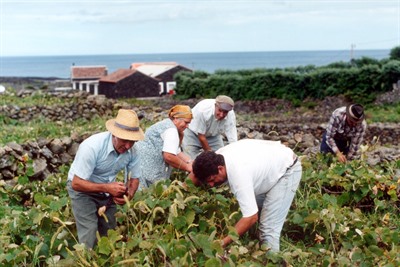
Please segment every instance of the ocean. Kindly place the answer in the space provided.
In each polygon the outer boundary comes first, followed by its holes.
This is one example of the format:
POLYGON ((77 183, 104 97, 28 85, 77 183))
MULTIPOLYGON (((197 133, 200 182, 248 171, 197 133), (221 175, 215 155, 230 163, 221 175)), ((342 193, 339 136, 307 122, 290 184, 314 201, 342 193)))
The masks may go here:
POLYGON ((356 50, 351 52, 350 50, 339 50, 335 51, 304 51, 270 52, 231 52, 197 53, 157 54, 106 55, 54 56, 32 56, 10 57, 0 57, 0 77, 41 77, 45 78, 52 77, 66 79, 70 77, 70 70, 71 66, 106 66, 109 74, 121 68, 128 69, 132 63, 139 62, 175 62, 193 70, 199 70, 212 73, 218 70, 232 70, 262 68, 279 68, 303 66, 310 65, 321 66, 340 61, 348 62, 353 58, 369 57, 380 60, 389 57, 390 50, 356 50))

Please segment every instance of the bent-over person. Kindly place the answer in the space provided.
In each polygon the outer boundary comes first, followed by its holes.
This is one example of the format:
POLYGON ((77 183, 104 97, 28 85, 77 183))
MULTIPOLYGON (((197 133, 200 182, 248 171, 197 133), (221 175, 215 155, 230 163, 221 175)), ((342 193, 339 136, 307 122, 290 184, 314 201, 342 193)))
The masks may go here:
POLYGON ((154 124, 145 131, 145 139, 136 143, 135 146, 141 158, 141 166, 142 174, 140 178, 140 188, 145 188, 158 181, 161 180, 169 179, 173 168, 179 169, 190 173, 192 170, 192 161, 189 156, 182 152, 181 148, 181 144, 184 133, 184 131, 192 121, 192 112, 189 106, 185 105, 176 105, 168 111, 168 118, 154 124))
POLYGON ((338 158, 339 162, 345 163, 348 160, 352 160, 358 157, 360 153, 359 150, 361 144, 366 130, 367 125, 365 119, 363 106, 359 104, 353 104, 345 106, 336 109, 332 114, 325 132, 324 132, 320 148, 321 153, 332 153, 338 158))
MULTIPOLYGON (((252 226, 259 222, 259 239, 275 252, 280 251, 280 236, 283 225, 300 182, 302 173, 302 166, 295 153, 289 148, 279 142, 253 139, 244 139, 228 145, 216 151, 204 151, 193 161, 193 172, 197 180, 212 187, 227 182, 240 207, 242 217, 235 225, 236 232, 240 236, 247 232, 252 226)), ((227 236, 222 239, 223 247, 232 242, 231 237, 227 236)))
POLYGON ((182 146, 185 153, 187 153, 193 160, 201 151, 215 151, 224 146, 223 135, 227 138, 228 143, 236 142, 238 138, 237 137, 236 118, 234 110, 234 101, 228 96, 220 95, 213 99, 205 99, 196 104, 193 108, 193 119, 185 133, 182 146))

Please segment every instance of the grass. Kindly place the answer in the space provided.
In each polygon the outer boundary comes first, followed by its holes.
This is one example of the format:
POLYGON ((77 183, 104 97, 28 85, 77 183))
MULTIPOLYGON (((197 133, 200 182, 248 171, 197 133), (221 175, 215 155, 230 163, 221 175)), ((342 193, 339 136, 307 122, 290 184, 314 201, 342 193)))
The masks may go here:
MULTIPOLYGON (((66 103, 65 99, 54 97, 44 92, 39 90, 33 94, 22 97, 18 97, 15 90, 11 89, 7 89, 6 93, 1 95, 0 102, 0 106, 7 105, 11 105, 19 107, 43 106, 51 106, 53 105, 62 106, 66 103)), ((76 98, 72 98, 68 101, 76 101, 76 98)))
POLYGON ((79 119, 72 122, 54 121, 50 121, 43 118, 33 120, 29 122, 21 122, 0 116, 0 133, 2 137, 0 141, 0 145, 3 146, 10 142, 15 142, 21 144, 26 142, 43 138, 49 139, 54 138, 60 138, 66 136, 71 136, 72 133, 76 133, 80 135, 89 134, 106 130, 105 125, 106 118, 93 117, 90 122, 84 119, 79 119))
POLYGON ((379 122, 386 123, 384 122, 391 123, 399 123, 400 121, 400 103, 396 103, 398 104, 393 104, 382 106, 367 106, 366 109, 366 113, 367 121, 376 123, 379 122))

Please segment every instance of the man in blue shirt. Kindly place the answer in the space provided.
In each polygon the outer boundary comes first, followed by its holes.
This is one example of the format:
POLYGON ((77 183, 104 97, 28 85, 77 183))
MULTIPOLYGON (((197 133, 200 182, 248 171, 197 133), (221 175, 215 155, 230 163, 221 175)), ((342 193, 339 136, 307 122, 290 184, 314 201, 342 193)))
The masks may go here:
POLYGON ((68 176, 67 188, 71 199, 73 212, 76 222, 79 242, 85 244, 88 248, 92 248, 97 244, 96 234, 97 230, 101 236, 107 235, 107 230, 116 228, 116 223, 115 214, 117 210, 116 204, 122 205, 125 204, 124 194, 130 200, 134 195, 139 185, 140 167, 138 155, 133 146, 136 141, 144 139, 144 135, 142 130, 139 126, 139 120, 134 110, 120 109, 116 118, 106 121, 106 127, 108 131, 92 135, 81 143, 69 171, 68 176), (125 182, 116 182, 116 176, 121 170, 125 170, 125 182), (105 208, 104 215, 107 216, 108 222, 99 211, 101 207, 105 208))

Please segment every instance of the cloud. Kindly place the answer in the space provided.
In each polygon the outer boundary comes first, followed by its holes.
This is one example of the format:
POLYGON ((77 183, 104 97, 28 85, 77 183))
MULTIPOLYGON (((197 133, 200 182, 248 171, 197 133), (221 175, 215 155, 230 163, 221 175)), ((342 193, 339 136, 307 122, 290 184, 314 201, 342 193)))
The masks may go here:
POLYGON ((0 36, 3 54, 41 54, 48 51, 56 51, 63 44, 69 44, 64 48, 69 54, 84 53, 93 49, 93 53, 107 53, 112 47, 116 52, 136 50, 148 53, 190 51, 216 51, 279 50, 331 49, 347 47, 352 43, 376 43, 373 48, 391 48, 396 42, 392 39, 400 39, 400 10, 398 0, 298 0, 282 1, 260 0, 174 0, 170 1, 136 0, 125 1, 113 0, 51 0, 0 0, 2 9, 0 16, 1 27, 0 36), (384 47, 380 40, 391 40, 384 47), (93 43, 100 44, 94 48, 93 43))

